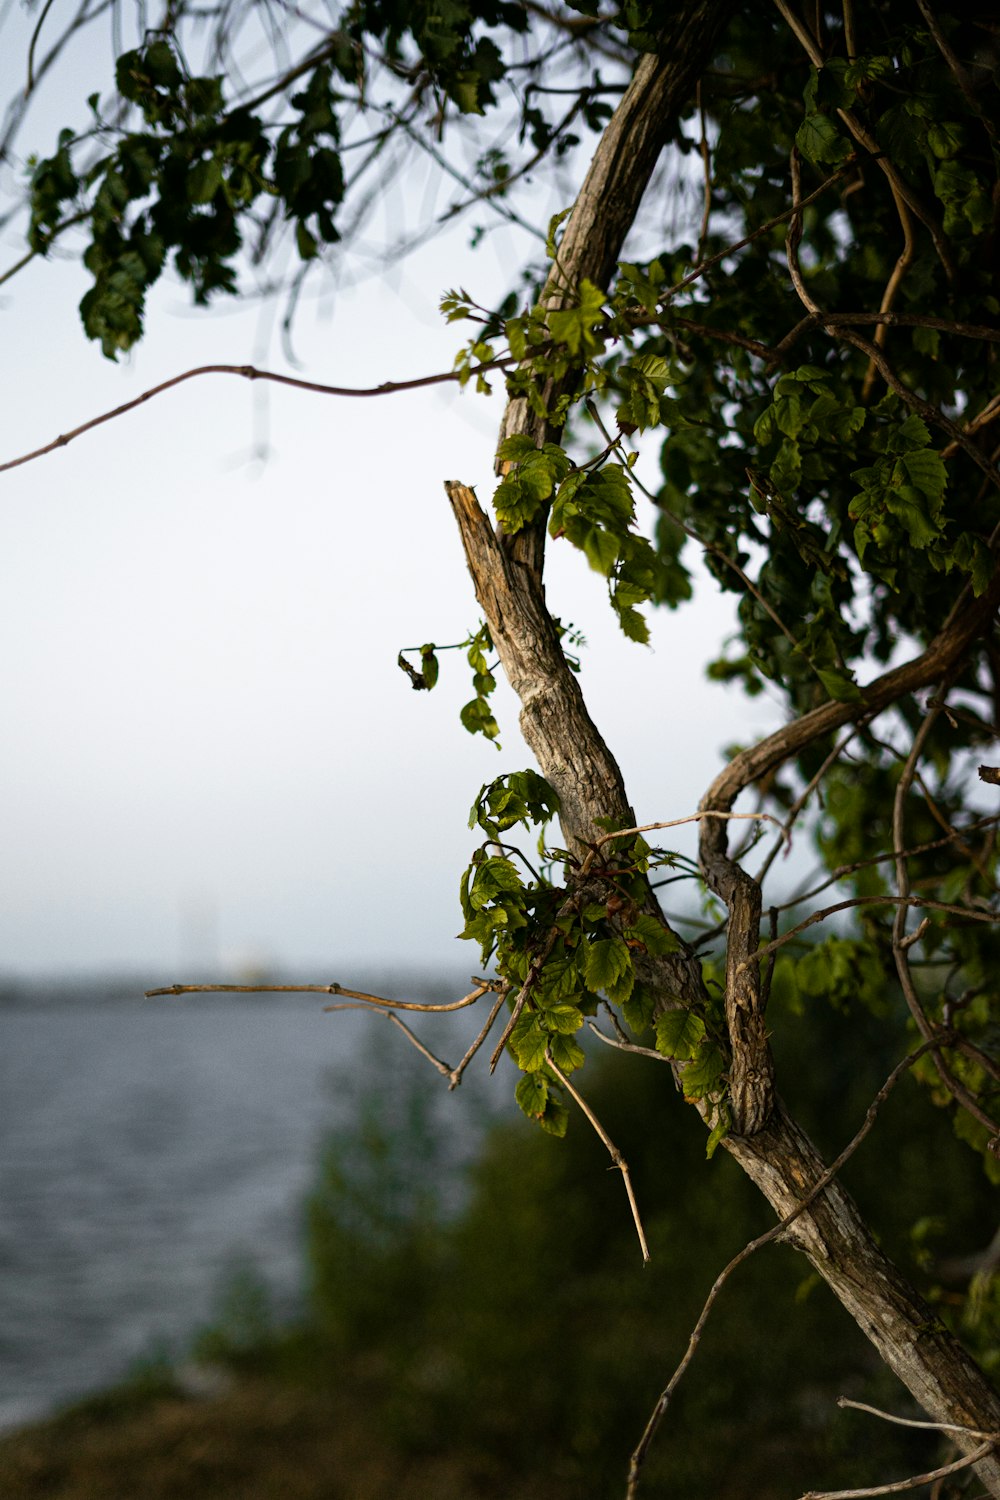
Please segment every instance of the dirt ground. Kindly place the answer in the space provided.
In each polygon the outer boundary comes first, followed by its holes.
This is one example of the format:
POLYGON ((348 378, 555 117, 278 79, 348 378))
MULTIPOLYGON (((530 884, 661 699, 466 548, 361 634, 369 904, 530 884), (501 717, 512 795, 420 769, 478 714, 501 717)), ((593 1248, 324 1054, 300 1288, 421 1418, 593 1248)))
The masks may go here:
POLYGON ((101 1398, 0 1440, 0 1493, 4 1500, 390 1500, 438 1500, 494 1496, 498 1492, 456 1455, 423 1454, 417 1459, 391 1451, 373 1438, 371 1422, 361 1404, 260 1381, 249 1381, 205 1400, 170 1394, 138 1400, 126 1396, 101 1398))

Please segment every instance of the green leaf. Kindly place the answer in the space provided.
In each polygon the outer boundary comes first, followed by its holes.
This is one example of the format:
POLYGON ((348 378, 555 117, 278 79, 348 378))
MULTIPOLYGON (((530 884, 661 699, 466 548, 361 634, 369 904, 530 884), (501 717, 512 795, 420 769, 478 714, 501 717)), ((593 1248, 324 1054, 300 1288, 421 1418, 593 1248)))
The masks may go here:
POLYGON ((581 1067, 585 1061, 585 1054, 577 1042, 567 1035, 560 1034, 549 1037, 549 1051, 555 1065, 564 1073, 571 1073, 581 1067))
POLYGON ((845 159, 851 152, 850 143, 841 135, 829 117, 820 113, 813 113, 808 115, 796 133, 796 142, 803 155, 812 162, 819 164, 835 164, 845 159))
POLYGON ((833 700, 843 702, 857 702, 862 700, 862 695, 852 675, 839 668, 825 668, 815 667, 817 675, 824 688, 833 700))
POLYGON ((549 222, 546 238, 546 252, 549 259, 555 259, 557 252, 556 232, 572 211, 573 204, 553 216, 549 222))
POLYGON ((928 447, 903 454, 901 461, 912 484, 934 500, 943 496, 947 483, 947 471, 940 454, 928 447))
POLYGON ((705 1026, 700 1017, 688 1008, 666 1010, 657 1018, 655 1024, 656 1050, 666 1057, 676 1060, 687 1060, 693 1057, 705 1036, 705 1026))
POLYGON ((630 606, 616 608, 616 612, 621 629, 627 638, 640 644, 648 644, 650 636, 648 625, 644 617, 634 608, 630 606))
POLYGON ((956 565, 970 574, 975 597, 981 596, 989 586, 992 579, 995 563, 990 551, 981 538, 965 533, 957 540, 952 554, 956 565))
POLYGON ((188 200, 193 204, 199 205, 209 203, 215 195, 222 183, 222 168, 218 158, 213 156, 194 165, 188 175, 186 184, 188 200))
POLYGON ((499 734, 499 726, 485 698, 479 696, 464 705, 460 711, 460 721, 470 734, 482 733, 488 740, 495 740, 499 734))
POLYGON ((439 675, 439 664, 433 644, 427 644, 421 647, 421 667, 425 687, 428 691, 435 686, 439 675))
POLYGON ((539 1120, 542 1129, 547 1133, 558 1138, 564 1138, 567 1132, 569 1113, 567 1107, 553 1095, 549 1096, 544 1113, 539 1120))
POLYGON ((575 1006, 566 1002, 561 1002, 554 1005, 544 1007, 543 1014, 545 1025, 552 1031, 561 1035, 571 1035, 578 1031, 583 1024, 584 1019, 580 1010, 575 1006))
POLYGON ((523 889, 521 878, 517 869, 510 860, 499 856, 485 858, 477 869, 469 895, 471 904, 474 910, 479 910, 498 897, 506 893, 521 893, 523 889))
POLYGON ((527 1073, 520 1079, 515 1091, 515 1099, 523 1113, 531 1118, 538 1119, 544 1114, 550 1091, 548 1079, 542 1070, 527 1073))
POLYGON ((702 1045, 693 1059, 683 1069, 682 1082, 685 1099, 695 1100, 713 1095, 721 1089, 724 1079, 725 1062, 722 1053, 713 1042, 702 1045))
POLYGON ((519 1018, 511 1034, 508 1045, 520 1069, 527 1073, 536 1072, 544 1066, 546 1054, 550 1041, 554 1040, 544 1028, 537 1013, 525 1010, 519 1018))
POLYGON ((594 992, 603 991, 621 979, 632 967, 631 954, 622 937, 615 936, 589 943, 585 950, 584 971, 588 988, 594 992))
POLYGON ((635 983, 631 996, 622 1005, 622 1013, 627 1024, 635 1034, 640 1035, 652 1025, 655 1002, 653 996, 641 985, 635 983))
POLYGON ((592 569, 608 577, 618 560, 620 551, 619 542, 611 533, 595 525, 585 529, 582 545, 583 549, 592 569))
POLYGON ((914 546, 918 548, 926 548, 941 534, 941 528, 930 511, 925 493, 911 485, 901 485, 898 489, 886 491, 885 502, 888 510, 900 520, 914 546))
POLYGON ((565 345, 572 356, 597 352, 599 344, 593 330, 605 321, 603 292, 585 277, 580 284, 576 306, 550 311, 547 317, 550 332, 554 340, 565 345))
POLYGON ((716 1121, 709 1135, 706 1147, 706 1159, 711 1160, 718 1146, 728 1135, 731 1129, 731 1119, 729 1110, 723 1102, 719 1107, 716 1121))
POLYGON ((651 956, 662 956, 679 951, 679 942, 675 934, 671 932, 651 914, 640 913, 625 933, 625 937, 640 943, 651 956))

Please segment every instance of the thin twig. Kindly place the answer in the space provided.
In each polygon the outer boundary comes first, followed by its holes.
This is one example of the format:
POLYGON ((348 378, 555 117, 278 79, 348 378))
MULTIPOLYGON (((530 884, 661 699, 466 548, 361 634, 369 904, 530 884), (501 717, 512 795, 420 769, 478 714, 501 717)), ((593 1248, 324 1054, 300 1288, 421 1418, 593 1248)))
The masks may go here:
POLYGON ((769 852, 755 878, 758 885, 762 884, 782 846, 789 848, 792 827, 813 793, 818 787, 829 770, 853 739, 868 721, 866 716, 853 726, 834 746, 790 809, 781 826, 781 836, 769 852))
POLYGON ((449 1075, 449 1090, 453 1090, 460 1084, 465 1070, 489 1034, 509 991, 507 986, 500 988, 495 1002, 485 1024, 459 1064, 449 1075))
POLYGON ((670 1058, 654 1050, 632 1042, 621 1036, 609 1037, 592 1019, 588 1019, 587 1024, 590 1031, 606 1045, 616 1049, 648 1057, 661 1062, 672 1062, 670 1058))
MULTIPOLYGON (((752 243, 778 225, 792 217, 797 210, 793 207, 773 217, 747 235, 695 266, 691 272, 667 290, 659 299, 661 304, 669 304, 677 294, 702 276, 710 269, 736 252, 752 243)), ((840 168, 823 181, 818 188, 801 201, 800 208, 808 206, 853 169, 853 163, 840 168)))
POLYGON ((676 1389, 692 1360, 712 1309, 722 1289, 734 1271, 759 1249, 777 1240, 826 1188, 862 1143, 873 1127, 878 1111, 900 1078, 925 1053, 931 1049, 932 1043, 923 1043, 896 1065, 868 1107, 864 1120, 855 1135, 830 1166, 820 1176, 795 1208, 770 1229, 747 1244, 729 1261, 713 1283, 691 1335, 684 1355, 657 1401, 630 1460, 626 1490, 626 1500, 634 1500, 646 1456, 676 1389))
POLYGON ((193 368, 162 382, 129 401, 84 423, 37 449, 0 464, 0 474, 39 458, 66 445, 87 432, 135 409, 151 399, 174 387, 194 378, 211 374, 233 375, 253 381, 262 380, 313 393, 343 397, 373 397, 457 381, 464 375, 469 378, 493 369, 505 368, 516 361, 508 355, 473 366, 467 371, 449 371, 403 381, 387 382, 368 388, 343 387, 310 381, 247 365, 212 364, 193 368))
POLYGON ((30 95, 35 86, 34 65, 34 58, 37 43, 46 18, 53 4, 53 0, 46 0, 31 36, 27 61, 27 80, 25 95, 30 95))
MULTIPOLYGON (((773 815, 765 812, 758 812, 741 814, 711 810, 704 810, 684 817, 625 828, 606 834, 596 842, 597 849, 609 842, 618 838, 679 826, 708 819, 719 819, 727 821, 767 821, 775 824, 781 833, 784 841, 788 843, 788 837, 781 821, 773 815)), ((583 874, 588 867, 585 860, 583 874)))
POLYGON ((842 911, 864 906, 888 905, 904 909, 910 907, 939 911, 952 915, 958 915, 969 920, 993 923, 1000 922, 1000 913, 982 912, 966 907, 910 895, 887 895, 856 896, 817 911, 772 942, 759 948, 745 960, 741 968, 760 961, 769 954, 782 947, 807 928, 823 921, 828 917, 842 911))
MULTIPOLYGON (((336 983, 326 984, 260 984, 246 985, 222 983, 216 984, 176 984, 145 991, 146 998, 194 993, 312 993, 338 995, 361 1002, 370 1006, 428 1013, 452 1012, 472 1005, 484 994, 497 988, 497 981, 479 981, 475 989, 459 1001, 443 1004, 428 1004, 400 1001, 347 989, 336 983)), ((331 1011, 344 1008, 340 1006, 324 1007, 331 1011)))
POLYGON ((993 1442, 1000 1441, 1000 1433, 995 1432, 991 1433, 962 1425, 904 1418, 884 1411, 873 1406, 843 1397, 838 1397, 837 1406, 843 1409, 849 1408, 867 1413, 894 1424, 906 1427, 944 1432, 957 1432, 969 1437, 993 1442))
MULTIPOLYGON (((914 257, 915 247, 910 211, 894 180, 890 177, 890 186, 903 233, 903 247, 886 285, 880 305, 880 313, 890 313, 902 280, 914 257)), ((877 367, 871 358, 862 384, 861 397, 863 403, 867 403, 874 383, 877 367)), ((881 321, 876 328, 873 339, 874 344, 880 348, 884 346, 887 335, 887 324, 881 321)))
MULTIPOLYGON (((897 973, 908 1007, 920 1033, 926 1040, 934 1040, 934 1030, 916 990, 910 967, 908 947, 904 942, 906 935, 906 906, 916 903, 909 893, 911 888, 908 862, 902 853, 904 845, 906 802, 924 746, 936 721, 943 710, 948 690, 957 671, 953 667, 945 677, 933 698, 917 733, 897 784, 893 808, 892 831, 898 893, 898 908, 893 921, 892 948, 897 973)), ((958 1104, 990 1133, 990 1150, 997 1151, 1000 1146, 1000 1126, 980 1105, 978 1101, 945 1060, 939 1046, 932 1046, 934 1063, 943 1084, 958 1104)))
POLYGON ((365 1011, 370 1014, 382 1016, 396 1025, 419 1052, 445 1077, 450 1077, 452 1071, 448 1065, 431 1052, 406 1023, 392 1011, 370 1007, 363 1002, 354 1002, 325 1007, 325 1011, 354 1010, 365 1011))
POLYGON ((799 1500, 866 1500, 870 1497, 899 1493, 918 1488, 972 1466, 988 1454, 996 1444, 997 1439, 993 1438, 976 1449, 970 1454, 954 1462, 906 1479, 872 1487, 832 1491, 808 1491, 799 1500))
POLYGON ((603 1126, 586 1101, 552 1059, 550 1051, 546 1050, 545 1056, 547 1064, 580 1108, 608 1151, 614 1165, 622 1174, 644 1262, 648 1263, 650 1259, 648 1246, 626 1159, 612 1141, 603 1126))
MULTIPOLYGON (((0 274, 0 285, 4 284, 26 266, 42 252, 35 249, 30 250, 0 274)), ((48 232, 50 238, 53 239, 64 230, 84 220, 88 216, 82 212, 73 215, 62 221, 48 232)))
POLYGON ((703 256, 708 234, 712 203, 712 185, 711 162, 707 138, 706 119, 702 96, 702 83, 699 79, 696 89, 696 106, 698 111, 700 124, 700 153, 703 166, 704 200, 703 214, 697 246, 699 261, 703 256))
MULTIPOLYGON (((807 900, 811 899, 832 885, 863 869, 895 859, 897 851, 889 850, 856 862, 836 867, 827 878, 779 906, 778 911, 787 911, 807 900)), ((902 853, 908 858, 923 853, 938 849, 972 832, 995 828, 1000 818, 995 816, 979 820, 948 836, 910 847, 902 853)))

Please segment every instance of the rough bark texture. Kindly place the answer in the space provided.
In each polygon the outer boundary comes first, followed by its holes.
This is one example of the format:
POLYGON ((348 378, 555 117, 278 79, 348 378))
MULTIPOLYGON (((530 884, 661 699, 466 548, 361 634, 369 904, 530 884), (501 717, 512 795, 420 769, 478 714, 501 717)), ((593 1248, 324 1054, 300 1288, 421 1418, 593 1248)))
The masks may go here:
MULTIPOLYGON (((671 126, 690 96, 733 6, 732 0, 687 0, 672 11, 669 42, 660 56, 643 55, 632 81, 608 123, 567 222, 556 261, 540 297, 541 304, 556 309, 572 300, 583 278, 606 289, 671 126)), ((557 433, 532 412, 524 397, 509 401, 498 439, 524 434, 532 436, 539 447, 557 433)), ((544 520, 505 540, 514 558, 541 573, 544 552, 544 520)), ((560 389, 550 383, 541 394, 550 409, 560 389)))
MULTIPOLYGON (((635 823, 618 764, 587 711, 576 677, 569 669, 546 604, 541 577, 545 527, 529 528, 510 539, 495 531, 470 488, 452 480, 447 485, 473 581, 505 674, 521 700, 521 728, 542 772, 560 796, 565 845, 578 855, 601 833, 596 820, 610 818, 622 828, 635 823)), ((883 1255, 848 1194, 835 1181, 789 1226, 788 1237, 808 1258, 932 1420, 1000 1433, 1000 1400, 976 1364, 883 1255)), ((724 1143, 781 1218, 796 1208, 825 1169, 822 1159, 773 1092, 773 1071, 760 1003, 757 951, 761 895, 754 881, 728 856, 725 821, 709 818, 703 824, 702 861, 707 880, 729 905, 727 1019, 733 1056, 729 1079, 735 1132, 724 1143)), ((559 282, 552 278, 543 297, 553 303, 586 276, 604 286, 648 182, 671 118, 687 101, 699 72, 709 61, 727 7, 690 3, 674 13, 671 59, 645 57, 602 139, 560 247, 559 282)), ((777 732, 735 759, 708 789, 702 810, 727 812, 741 789, 821 736, 934 680, 980 635, 997 604, 996 586, 985 599, 972 603, 921 658, 880 678, 866 693, 864 705, 830 703, 777 732)), ((641 976, 663 1007, 703 1003, 705 991, 698 961, 682 943, 677 954, 643 961, 641 976)), ((539 444, 550 435, 522 400, 510 402, 500 436, 529 432, 539 444)), ((983 1485, 1000 1498, 1000 1461, 992 1454, 975 1466, 983 1485)), ((957 1437, 965 1453, 979 1444, 957 1437)), ((652 890, 648 892, 649 909, 660 913, 652 890)))
MULTIPOLYGON (((875 1347, 879 1355, 933 1420, 1000 1434, 1000 1398, 971 1357, 881 1251, 850 1196, 835 1180, 787 1230, 788 1242, 802 1251, 875 1347)), ((782 1218, 792 1211, 824 1169, 822 1158, 779 1101, 766 1128, 751 1138, 729 1138, 723 1143, 782 1218)), ((994 1451, 975 1465, 977 1477, 993 1496, 1000 1495, 1000 1461, 994 1451)), ((961 1451, 971 1453, 980 1440, 952 1434, 961 1451)))

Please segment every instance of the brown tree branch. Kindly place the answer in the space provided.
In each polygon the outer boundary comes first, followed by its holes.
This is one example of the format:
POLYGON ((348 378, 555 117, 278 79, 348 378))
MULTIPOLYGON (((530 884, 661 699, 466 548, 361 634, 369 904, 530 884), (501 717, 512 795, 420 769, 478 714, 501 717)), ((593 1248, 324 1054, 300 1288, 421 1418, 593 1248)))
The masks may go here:
MULTIPOLYGON (((474 981, 475 989, 459 1001, 442 1004, 429 1004, 393 1000, 364 992, 349 990, 337 983, 324 984, 257 984, 247 985, 222 983, 204 984, 176 984, 144 991, 146 998, 198 993, 313 993, 343 996, 370 1006, 428 1013, 454 1012, 472 1005, 485 994, 502 986, 500 981, 480 980, 474 981)), ((332 1006, 328 1010, 336 1010, 344 1007, 332 1006)))
POLYGON ((829 1167, 825 1167, 804 1196, 779 1222, 747 1244, 733 1256, 714 1281, 690 1337, 684 1355, 657 1401, 630 1461, 625 1500, 634 1500, 646 1455, 677 1388, 694 1356, 711 1312, 723 1288, 735 1270, 759 1249, 778 1240, 799 1217, 804 1214, 834 1180, 842 1168, 858 1149, 873 1127, 879 1110, 899 1080, 930 1047, 925 1043, 903 1058, 893 1069, 873 1099, 858 1130, 829 1167))
POLYGON ((915 1429, 942 1432, 959 1432, 973 1438, 995 1441, 1000 1440, 1000 1433, 992 1433, 957 1424, 931 1422, 901 1417, 870 1405, 843 1397, 839 1397, 836 1405, 842 1409, 852 1409, 867 1413, 892 1424, 915 1429))
POLYGON ((508 368, 514 361, 509 355, 471 367, 468 371, 450 371, 404 381, 386 382, 374 387, 362 388, 336 386, 295 377, 246 365, 215 364, 192 368, 162 382, 115 408, 85 422, 37 449, 0 464, 0 474, 39 458, 62 447, 95 428, 130 412, 155 397, 189 380, 211 374, 233 375, 252 381, 261 380, 312 393, 342 397, 376 397, 439 384, 451 383, 496 369, 508 368))
POLYGON ((996 1447, 999 1438, 993 1437, 962 1458, 951 1463, 902 1480, 865 1488, 833 1491, 808 1491, 800 1500, 867 1500, 871 1497, 900 1493, 921 1487, 974 1465, 996 1447))
MULTIPOLYGON (((813 1146, 776 1097, 756 1135, 728 1135, 722 1144, 761 1190, 781 1220, 800 1210, 783 1232, 808 1258, 893 1370, 932 1418, 1000 1429, 1000 1401, 974 1362, 884 1256, 847 1193, 833 1180, 803 1209, 803 1195, 827 1170, 813 1146)), ((521 728, 542 773, 559 794, 565 845, 578 860, 607 827, 635 826, 619 767, 584 705, 577 680, 566 665, 540 582, 542 535, 499 538, 469 487, 449 481, 448 490, 477 594, 507 678, 522 702, 521 728)), ((631 221, 644 185, 633 169, 629 123, 646 108, 655 115, 638 134, 647 141, 662 128, 666 104, 663 60, 645 57, 600 145, 560 248, 557 294, 586 274, 594 283, 620 252, 620 237, 631 221)), ((933 682, 979 638, 1000 596, 1000 575, 980 600, 964 602, 922 656, 884 675, 862 692, 860 703, 828 702, 735 757, 708 790, 699 810, 729 813, 738 791, 810 743, 862 715, 874 714, 907 692, 933 682)), ((637 955, 636 978, 655 996, 658 1008, 705 1005, 707 997, 699 963, 689 947, 679 940, 678 952, 657 959, 637 955)), ((693 4, 673 13, 670 50, 687 65, 702 41, 693 4)), ((708 817, 702 824, 702 846, 709 860, 726 858, 726 820, 708 817)), ((522 404, 505 419, 503 435, 527 431, 539 442, 546 432, 522 404)), ((1000 1496, 1000 1465, 989 1455, 978 1463, 979 1476, 1000 1496)), ((648 909, 660 915, 653 891, 647 891, 648 909)), ((686 89, 689 75, 679 69, 675 76, 686 89)))

